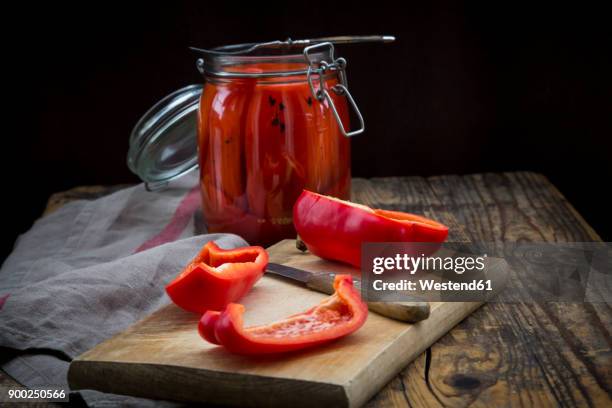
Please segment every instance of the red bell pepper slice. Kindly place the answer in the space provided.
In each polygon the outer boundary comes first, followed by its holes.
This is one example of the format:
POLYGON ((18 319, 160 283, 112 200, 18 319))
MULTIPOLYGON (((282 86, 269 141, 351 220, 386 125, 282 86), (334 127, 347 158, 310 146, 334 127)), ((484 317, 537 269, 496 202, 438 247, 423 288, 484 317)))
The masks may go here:
POLYGON ((361 262, 361 244, 367 242, 413 242, 436 243, 444 242, 448 235, 448 228, 442 224, 418 215, 407 213, 377 209, 304 190, 294 205, 293 216, 294 224, 299 235, 306 245, 310 252, 322 258, 340 261, 359 267, 361 262))
POLYGON ((208 310, 222 310, 230 303, 239 299, 246 294, 263 274, 268 263, 268 255, 264 248, 258 247, 245 247, 228 250, 219 248, 215 242, 211 241, 204 246, 200 252, 173 281, 166 286, 166 292, 175 304, 185 310, 201 314, 208 310))
POLYGON ((353 285, 351 275, 337 275, 334 282, 335 293, 316 306, 307 311, 270 324, 245 328, 243 326, 243 314, 245 309, 243 305, 233 303, 228 305, 223 312, 209 311, 204 314, 199 322, 198 329, 201 336, 210 343, 221 345, 232 353, 248 355, 278 353, 293 351, 319 345, 347 335, 357 330, 365 323, 368 313, 368 308, 353 285))

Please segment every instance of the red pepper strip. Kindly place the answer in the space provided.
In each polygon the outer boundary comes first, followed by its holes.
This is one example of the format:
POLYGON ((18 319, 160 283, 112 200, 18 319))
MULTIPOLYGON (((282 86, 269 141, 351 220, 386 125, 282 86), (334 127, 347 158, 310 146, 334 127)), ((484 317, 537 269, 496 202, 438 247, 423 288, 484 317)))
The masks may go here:
POLYGON ((175 279, 166 286, 166 292, 174 303, 185 310, 201 314, 208 310, 222 310, 231 302, 236 301, 246 294, 263 274, 268 263, 268 254, 262 247, 246 247, 229 250, 220 249, 214 242, 210 240, 199 253, 175 279))
POLYGON ((243 326, 243 314, 245 309, 243 305, 232 303, 222 312, 209 311, 204 314, 199 322, 198 329, 201 336, 209 342, 223 346, 232 353, 249 355, 287 352, 319 345, 347 335, 359 329, 364 323, 369 313, 366 304, 362 301, 358 292, 353 286, 351 275, 337 275, 334 282, 335 293, 316 306, 307 311, 270 324, 245 328, 243 326))
POLYGON ((444 242, 448 234, 448 228, 439 223, 421 216, 407 213, 377 209, 304 190, 294 205, 293 214, 294 224, 300 237, 312 253, 322 258, 340 261, 359 267, 361 262, 361 244, 365 242, 415 242, 438 243, 444 242))

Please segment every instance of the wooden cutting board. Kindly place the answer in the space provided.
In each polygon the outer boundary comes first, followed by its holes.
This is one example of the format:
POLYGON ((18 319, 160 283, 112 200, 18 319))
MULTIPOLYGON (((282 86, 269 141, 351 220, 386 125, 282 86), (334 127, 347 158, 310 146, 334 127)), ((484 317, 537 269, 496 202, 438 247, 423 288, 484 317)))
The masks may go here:
MULTIPOLYGON (((248 357, 233 355, 221 348, 203 341, 197 333, 198 316, 184 311, 173 305, 167 306, 75 359, 70 365, 68 380, 72 389, 91 389, 112 393, 150 398, 192 402, 204 402, 245 406, 320 406, 357 407, 362 405, 411 361, 459 322, 482 304, 478 302, 453 303, 431 303, 431 316, 418 324, 401 323, 371 312, 365 325, 356 333, 325 346, 282 356, 248 357)), ((267 323, 310 308, 326 296, 280 278, 264 276, 242 302, 246 307, 245 326, 267 323)), ((295 240, 285 240, 269 248, 271 261, 314 271, 358 272, 341 265, 324 261, 295 249, 295 240)))

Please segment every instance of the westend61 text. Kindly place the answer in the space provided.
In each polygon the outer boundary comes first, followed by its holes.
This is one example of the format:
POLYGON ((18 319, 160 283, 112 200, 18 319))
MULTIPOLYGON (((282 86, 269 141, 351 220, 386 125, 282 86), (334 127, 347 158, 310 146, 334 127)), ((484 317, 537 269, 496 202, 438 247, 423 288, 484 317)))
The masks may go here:
POLYGON ((418 280, 419 286, 415 281, 403 280, 396 282, 385 282, 381 280, 373 280, 372 285, 373 289, 377 291, 414 291, 418 290, 425 291, 492 291, 492 284, 491 280, 473 280, 469 282, 454 282, 450 281, 444 282, 439 282, 432 280, 418 280))

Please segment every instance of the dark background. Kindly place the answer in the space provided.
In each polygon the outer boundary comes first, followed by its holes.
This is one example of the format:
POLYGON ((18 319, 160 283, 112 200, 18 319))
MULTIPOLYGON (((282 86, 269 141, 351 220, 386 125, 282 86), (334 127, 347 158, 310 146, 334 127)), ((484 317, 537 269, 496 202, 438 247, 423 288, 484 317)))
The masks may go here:
POLYGON ((344 34, 394 34, 399 39, 392 45, 365 45, 339 48, 339 54, 347 58, 350 87, 366 119, 367 132, 353 140, 353 171, 355 176, 425 175, 530 170, 545 173, 604 239, 612 241, 612 224, 608 215, 612 143, 612 36, 607 11, 591 7, 507 3, 504 7, 494 2, 462 2, 406 3, 400 8, 379 2, 343 6, 326 2, 294 2, 280 6, 259 2, 252 7, 197 1, 160 5, 90 3, 86 6, 37 6, 24 4, 22 10, 4 16, 17 24, 4 32, 4 66, 10 70, 4 77, 11 127, 5 127, 2 167, 5 182, 3 206, 5 213, 0 260, 9 252, 16 236, 27 229, 42 212, 49 194, 79 185, 127 183, 138 181, 124 165, 130 130, 142 113, 164 95, 187 84, 202 82, 187 46, 210 47, 223 44, 344 34))

